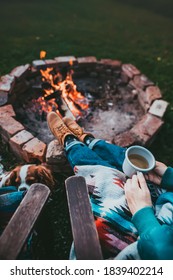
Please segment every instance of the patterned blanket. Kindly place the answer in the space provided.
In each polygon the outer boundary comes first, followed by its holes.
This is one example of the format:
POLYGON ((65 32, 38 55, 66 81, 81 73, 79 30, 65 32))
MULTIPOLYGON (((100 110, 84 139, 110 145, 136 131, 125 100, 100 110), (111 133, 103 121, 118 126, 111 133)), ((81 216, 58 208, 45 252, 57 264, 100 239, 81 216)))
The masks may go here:
MULTIPOLYGON (((94 190, 90 195, 91 206, 93 211, 104 258, 106 259, 110 258, 125 259, 141 259, 137 251, 136 241, 138 237, 138 233, 137 230, 131 221, 131 212, 130 212, 126 201, 123 187, 126 180, 125 175, 121 172, 115 169, 103 166, 75 166, 74 171, 76 175, 84 177, 89 188, 94 190)), ((160 223, 165 223, 169 224, 173 222, 173 195, 170 193, 150 183, 148 186, 150 190, 153 206, 155 209, 155 214, 160 223)))

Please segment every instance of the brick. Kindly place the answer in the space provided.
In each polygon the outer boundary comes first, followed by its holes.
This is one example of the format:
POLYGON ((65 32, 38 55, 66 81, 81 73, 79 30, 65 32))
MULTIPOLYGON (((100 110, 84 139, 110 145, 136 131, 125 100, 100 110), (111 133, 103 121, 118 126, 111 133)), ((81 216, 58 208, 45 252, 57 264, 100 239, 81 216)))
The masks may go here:
POLYGON ((1 119, 0 120, 0 130, 2 138, 6 141, 7 141, 14 135, 20 131, 24 129, 24 126, 13 118, 8 116, 9 115, 5 116, 1 119))
POLYGON ((63 56, 59 57, 56 57, 54 58, 56 62, 59 62, 57 63, 61 66, 66 66, 70 65, 71 61, 73 63, 71 64, 76 64, 77 62, 76 58, 73 56, 63 56))
POLYGON ((148 79, 145 75, 141 74, 143 75, 138 75, 134 76, 133 80, 130 81, 130 84, 137 89, 145 89, 147 86, 154 85, 154 83, 148 79))
POLYGON ((41 141, 37 138, 33 138, 25 144, 24 145, 22 148, 23 153, 23 157, 26 162, 44 162, 45 160, 45 156, 47 145, 41 141))
POLYGON ((1 76, 0 81, 0 92, 6 92, 10 93, 12 90, 14 86, 15 82, 15 78, 13 76, 9 75, 4 75, 6 76, 1 76))
POLYGON ((35 60, 32 62, 32 66, 37 69, 43 68, 47 66, 46 65, 45 61, 41 60, 35 60))
POLYGON ((129 77, 122 71, 121 70, 120 80, 121 78, 121 83, 126 83, 124 84, 128 83, 129 79, 129 77))
POLYGON ((0 121, 2 117, 14 117, 16 115, 11 104, 8 105, 0 107, 0 121))
POLYGON ((50 67, 57 67, 58 66, 58 62, 56 60, 52 59, 47 59, 45 60, 44 60, 47 66, 50 67))
POLYGON ((146 93, 146 97, 149 104, 151 104, 154 100, 162 98, 162 95, 160 90, 159 87, 155 86, 150 86, 148 87, 147 87, 145 91, 146 93))
POLYGON ((150 113, 161 118, 162 118, 165 113, 166 110, 168 105, 170 104, 166 101, 162 100, 155 100, 151 106, 149 110, 149 114, 150 113))
POLYGON ((135 75, 139 75, 140 73, 140 72, 134 65, 130 64, 123 64, 122 66, 122 70, 129 78, 133 78, 135 75))
POLYGON ((153 138, 162 126, 164 122, 159 118, 148 113, 142 117, 142 118, 131 130, 131 131, 135 136, 138 141, 143 145, 145 145, 149 143, 153 138))
POLYGON ((146 113, 150 107, 150 106, 146 99, 146 95, 145 91, 141 90, 140 91, 139 89, 138 93, 137 97, 138 95, 138 100, 141 106, 144 110, 146 113))
POLYGON ((23 130, 21 131, 13 136, 14 137, 10 138, 9 144, 12 150, 16 155, 22 159, 23 159, 23 154, 22 147, 25 143, 34 138, 34 136, 29 132, 25 130, 23 130))
POLYGON ((46 161, 48 164, 52 164, 65 163, 67 162, 67 160, 65 156, 64 150, 61 145, 60 146, 57 140, 55 140, 51 141, 48 145, 46 155, 46 161))
POLYGON ((27 65, 23 65, 15 67, 11 72, 10 75, 16 77, 17 79, 21 79, 25 77, 26 77, 26 76, 28 73, 30 68, 30 64, 25 64, 27 65))
POLYGON ((118 60, 106 59, 102 59, 98 62, 100 63, 107 66, 111 66, 113 68, 120 68, 122 64, 122 62, 118 60))
POLYGON ((135 134, 134 135, 131 131, 128 131, 124 132, 114 137, 116 138, 113 139, 113 143, 119 146, 123 147, 127 147, 136 143, 136 139, 135 134))
POLYGON ((138 98, 139 102, 146 112, 148 110, 154 100, 159 99, 162 97, 160 89, 156 86, 151 86, 147 87, 145 91, 139 91, 138 98))
POLYGON ((77 58, 78 63, 84 65, 82 64, 86 65, 84 64, 91 64, 89 63, 94 64, 98 61, 97 60, 96 57, 92 56, 87 56, 89 57, 81 57, 77 58))
POLYGON ((0 92, 0 106, 5 105, 8 101, 8 92, 0 92))

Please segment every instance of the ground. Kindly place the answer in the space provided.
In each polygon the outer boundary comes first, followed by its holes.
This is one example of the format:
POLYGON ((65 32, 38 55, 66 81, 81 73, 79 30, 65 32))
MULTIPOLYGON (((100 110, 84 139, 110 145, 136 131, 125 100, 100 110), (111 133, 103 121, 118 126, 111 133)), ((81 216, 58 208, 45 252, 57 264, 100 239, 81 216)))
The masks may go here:
MULTIPOLYGON (((162 89, 163 99, 167 100, 170 104, 164 118, 165 124, 157 136, 150 148, 157 160, 163 161, 168 165, 172 165, 173 149, 172 143, 173 135, 173 81, 172 77, 173 69, 173 4, 171 0, 154 0, 150 1, 124 0, 90 0, 82 2, 79 0, 51 0, 47 1, 43 0, 8 0, 10 1, 1 0, 0 19, 0 36, 1 40, 0 47, 0 75, 7 74, 16 66, 27 63, 31 63, 35 59, 39 59, 39 54, 40 50, 45 50, 48 58, 67 55, 82 56, 93 55, 98 58, 109 58, 122 60, 123 63, 132 63, 151 79, 155 83, 162 89)), ((57 179, 58 183, 57 191, 53 195, 53 200, 51 208, 53 224, 55 235, 55 258, 59 259, 68 258, 68 252, 71 240, 71 235, 68 217, 68 210, 65 203, 66 199, 64 189, 64 181, 65 175, 61 174, 57 179)), ((0 154, 2 157, 2 163, 7 170, 18 164, 17 159, 12 156, 7 147, 0 143, 0 154)))

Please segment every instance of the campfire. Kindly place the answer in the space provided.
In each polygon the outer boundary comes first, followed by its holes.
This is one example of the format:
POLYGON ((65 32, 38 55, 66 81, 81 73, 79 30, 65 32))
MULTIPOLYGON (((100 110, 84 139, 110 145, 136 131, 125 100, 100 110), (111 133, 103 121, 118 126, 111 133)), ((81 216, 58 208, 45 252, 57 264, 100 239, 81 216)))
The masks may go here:
POLYGON ((109 141, 117 134, 128 129, 134 125, 136 121, 140 119, 143 114, 143 110, 136 97, 136 91, 133 91, 133 88, 126 84, 121 80, 117 80, 118 70, 117 70, 115 77, 111 77, 108 70, 104 77, 102 77, 96 72, 86 72, 76 77, 76 71, 75 66, 73 69, 73 61, 69 60, 66 67, 56 68, 58 67, 48 67, 45 69, 40 69, 40 74, 35 80, 24 101, 18 103, 18 107, 15 103, 15 110, 19 119, 22 119, 25 126, 40 139, 46 143, 49 143, 53 138, 52 134, 46 132, 47 128, 46 117, 48 112, 54 111, 63 118, 65 116, 74 119, 86 129, 95 135, 99 138, 103 138, 109 141))
POLYGON ((53 111, 62 117, 66 116, 74 119, 86 130, 97 137, 123 146, 127 146, 135 143, 143 145, 149 144, 160 128, 163 123, 162 118, 168 104, 162 98, 160 90, 157 86, 144 75, 132 64, 122 64, 119 60, 103 59, 99 61, 94 57, 74 58, 76 57, 58 57, 54 59, 45 59, 46 52, 40 52, 40 60, 33 61, 31 65, 18 66, 8 75, 1 77, 0 88, 0 114, 1 118, 0 123, 2 137, 4 141, 8 141, 13 151, 27 162, 37 160, 42 162, 55 156, 46 155, 51 152, 59 155, 60 151, 57 142, 53 150, 49 148, 50 144, 54 138, 48 129, 46 118, 48 112, 53 111), (5 124, 7 115, 13 127, 8 128, 5 124), (40 149, 37 155, 33 152, 37 144, 40 149), (34 142, 34 148, 29 142, 34 142), (25 131, 25 138, 23 135, 25 131))
POLYGON ((84 96, 77 90, 77 86, 73 83, 72 75, 73 71, 71 70, 68 72, 66 77, 63 81, 63 75, 59 72, 55 73, 53 68, 48 68, 45 70, 40 70, 42 77, 42 81, 43 95, 37 99, 31 101, 35 104, 35 110, 39 111, 42 116, 50 111, 54 111, 62 117, 66 115, 76 120, 80 118, 84 117, 88 114, 89 108, 89 103, 88 99, 84 96))

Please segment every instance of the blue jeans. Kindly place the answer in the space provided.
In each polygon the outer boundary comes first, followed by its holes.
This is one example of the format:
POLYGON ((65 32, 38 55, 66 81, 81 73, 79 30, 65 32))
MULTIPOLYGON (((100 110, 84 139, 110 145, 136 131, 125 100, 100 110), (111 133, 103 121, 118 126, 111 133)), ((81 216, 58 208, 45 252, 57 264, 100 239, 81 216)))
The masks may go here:
POLYGON ((123 148, 119 146, 105 142, 104 140, 96 139, 95 139, 89 144, 91 145, 87 146, 83 143, 78 141, 71 142, 65 149, 67 158, 72 168, 76 165, 100 165, 118 169, 118 170, 122 171, 122 165, 123 161, 124 161, 126 148, 123 148))

